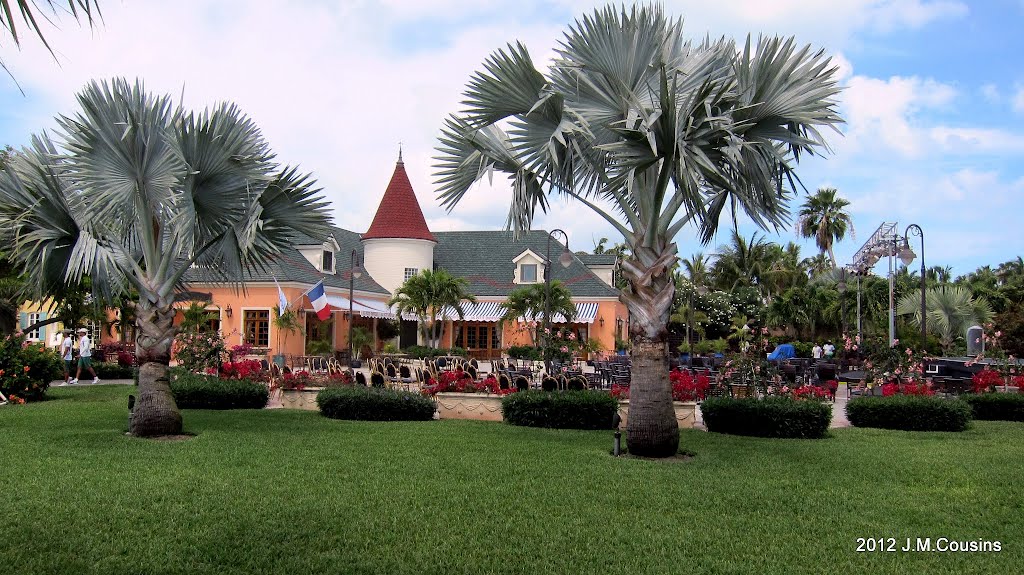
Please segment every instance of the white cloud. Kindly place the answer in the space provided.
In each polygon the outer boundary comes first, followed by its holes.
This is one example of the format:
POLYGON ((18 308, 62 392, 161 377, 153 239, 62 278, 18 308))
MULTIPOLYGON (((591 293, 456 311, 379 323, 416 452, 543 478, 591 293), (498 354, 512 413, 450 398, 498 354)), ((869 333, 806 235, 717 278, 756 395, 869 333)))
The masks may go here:
POLYGON ((995 84, 989 83, 983 85, 980 90, 982 95, 987 101, 992 102, 996 102, 1000 101, 1002 97, 998 88, 995 84))
POLYGON ((1020 113, 1024 113, 1024 86, 1018 86, 1015 94, 1013 100, 1013 106, 1015 111, 1020 113))
POLYGON ((942 126, 938 126, 930 129, 929 134, 930 138, 945 150, 962 153, 1018 153, 1024 151, 1024 136, 998 129, 982 128, 958 128, 942 126))

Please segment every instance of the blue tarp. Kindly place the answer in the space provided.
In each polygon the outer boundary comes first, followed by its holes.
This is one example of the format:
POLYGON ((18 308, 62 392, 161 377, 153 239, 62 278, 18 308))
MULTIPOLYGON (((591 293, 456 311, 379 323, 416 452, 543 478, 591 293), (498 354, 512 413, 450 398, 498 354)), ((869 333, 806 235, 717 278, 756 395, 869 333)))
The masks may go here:
POLYGON ((792 344, 779 344, 772 353, 768 355, 768 360, 778 360, 789 359, 795 357, 795 350, 792 344))

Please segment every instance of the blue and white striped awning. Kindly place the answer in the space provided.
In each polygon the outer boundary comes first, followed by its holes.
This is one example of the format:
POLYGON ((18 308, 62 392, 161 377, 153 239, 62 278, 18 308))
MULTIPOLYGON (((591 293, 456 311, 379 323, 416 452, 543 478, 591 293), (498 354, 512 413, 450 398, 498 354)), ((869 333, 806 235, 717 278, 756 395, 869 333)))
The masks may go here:
MULTIPOLYGON (((475 304, 471 303, 466 303, 462 305, 464 316, 461 321, 472 321, 495 322, 500 320, 505 313, 501 306, 502 302, 486 301, 480 301, 475 304)), ((455 321, 459 320, 459 316, 456 310, 450 306, 446 306, 443 310, 441 316, 446 319, 455 321)))
MULTIPOLYGON (((593 323, 598 311, 598 303, 594 302, 582 302, 576 304, 577 314, 575 319, 570 323, 581 323, 586 324, 593 323)), ((553 313, 551 323, 569 323, 563 315, 559 313, 553 313)), ((519 321, 534 321, 533 317, 521 317, 519 321)), ((538 316, 535 321, 540 321, 543 316, 538 316)))
MULTIPOLYGON (((469 303, 462 305, 465 313, 463 321, 472 321, 495 322, 500 320, 505 313, 501 306, 503 302, 487 301, 474 304, 469 303)), ((581 323, 588 324, 593 322, 597 314, 599 304, 595 302, 583 302, 577 304, 577 316, 572 323, 581 323)), ((443 311, 443 317, 449 320, 458 320, 458 315, 454 309, 446 306, 443 311)), ((567 323, 566 318, 560 314, 554 313, 551 320, 554 323, 567 323)), ((531 321, 527 318, 520 318, 520 321, 531 321)))
MULTIPOLYGON (((364 317, 393 319, 397 318, 395 312, 390 309, 385 302, 365 299, 353 299, 352 304, 353 313, 364 317)), ((348 297, 328 295, 327 300, 329 305, 342 311, 347 311, 349 308, 349 301, 348 297)), ((409 316, 403 318, 415 320, 415 316, 409 316)))

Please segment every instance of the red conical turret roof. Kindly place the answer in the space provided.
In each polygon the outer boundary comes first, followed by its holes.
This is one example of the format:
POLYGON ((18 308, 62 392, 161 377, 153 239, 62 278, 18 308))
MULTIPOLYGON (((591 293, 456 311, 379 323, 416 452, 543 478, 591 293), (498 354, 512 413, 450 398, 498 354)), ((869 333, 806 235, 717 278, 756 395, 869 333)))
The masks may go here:
POLYGON ((436 242, 436 239, 429 230, 405 169, 400 152, 396 167, 370 226, 361 239, 401 238, 429 240, 436 242))

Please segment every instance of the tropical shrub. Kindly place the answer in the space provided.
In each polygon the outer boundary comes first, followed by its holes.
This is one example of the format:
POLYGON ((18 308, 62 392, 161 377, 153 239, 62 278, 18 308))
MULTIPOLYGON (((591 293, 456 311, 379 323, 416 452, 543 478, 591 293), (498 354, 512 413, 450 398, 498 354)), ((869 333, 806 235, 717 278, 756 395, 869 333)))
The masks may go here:
POLYGON ((981 393, 995 390, 995 386, 1004 385, 1005 380, 1002 374, 996 370, 986 368, 972 375, 973 392, 977 393, 981 393))
POLYGON ((92 365, 98 378, 107 380, 120 379, 135 379, 137 375, 137 368, 130 365, 125 366, 118 362, 94 362, 92 365))
MULTIPOLYGON (((705 399, 710 385, 710 377, 704 374, 693 375, 687 370, 672 370, 669 375, 672 386, 672 393, 673 401, 692 401, 705 399)), ((613 384, 611 394, 614 398, 628 400, 630 387, 613 384)))
POLYGON ((433 400, 413 392, 357 386, 335 387, 322 390, 317 396, 317 403, 323 416, 335 419, 375 421, 424 421, 433 419, 436 408, 433 400))
POLYGON ((971 419, 971 407, 966 403, 958 399, 950 399, 935 397, 896 394, 886 397, 862 397, 854 399, 847 403, 846 411, 848 419, 854 426, 914 431, 962 431, 966 429, 971 419))
POLYGON ((534 361, 538 361, 542 359, 542 353, 541 349, 533 346, 512 346, 508 349, 507 354, 510 358, 517 359, 521 359, 534 361))
POLYGON ((701 405, 704 422, 710 432, 749 436, 783 438, 806 438, 813 439, 825 437, 832 417, 831 407, 817 401, 799 401, 790 397, 768 397, 763 399, 751 398, 736 399, 730 398, 711 398, 704 401, 701 405))
POLYGON ((218 369, 227 353, 226 343, 217 331, 181 331, 175 336, 174 349, 174 355, 179 365, 193 372, 201 372, 211 368, 218 369))
POLYGON ((402 350, 403 353, 417 359, 424 359, 442 356, 456 356, 467 357, 468 353, 466 349, 460 347, 456 347, 445 349, 433 348, 418 346, 410 346, 402 350))
POLYGON ((422 395, 432 396, 442 392, 473 393, 484 393, 500 395, 506 395, 516 391, 515 387, 500 389, 498 381, 494 375, 490 373, 484 380, 474 381, 470 375, 460 370, 442 372, 438 381, 430 377, 421 390, 422 395))
POLYGON ((992 393, 984 393, 980 394, 969 394, 961 395, 960 399, 969 405, 974 419, 983 420, 1024 421, 1024 394, 992 393))
POLYGON ((562 392, 525 391, 508 395, 502 401, 503 420, 511 425, 564 429, 583 429, 587 430, 610 429, 612 425, 612 420, 618 409, 618 401, 609 394, 597 391, 568 391, 562 392))
POLYGON ((728 350, 728 342, 724 339, 708 339, 702 340, 694 344, 694 351, 699 354, 724 353, 728 350))
POLYGON ((245 379, 255 381, 265 381, 269 379, 269 371, 263 370, 261 362, 257 360, 249 359, 224 362, 221 366, 218 374, 221 379, 245 379))
POLYGON ((30 344, 26 342, 24 334, 19 332, 0 339, 0 391, 13 403, 20 403, 42 399, 51 381, 61 378, 63 374, 62 361, 57 352, 48 349, 41 343, 30 344))
POLYGON ((184 373, 175 377, 171 383, 171 392, 178 407, 182 409, 213 409, 217 410, 236 409, 262 409, 266 405, 269 395, 269 390, 264 384, 243 379, 222 379, 205 375, 190 373, 184 373))

